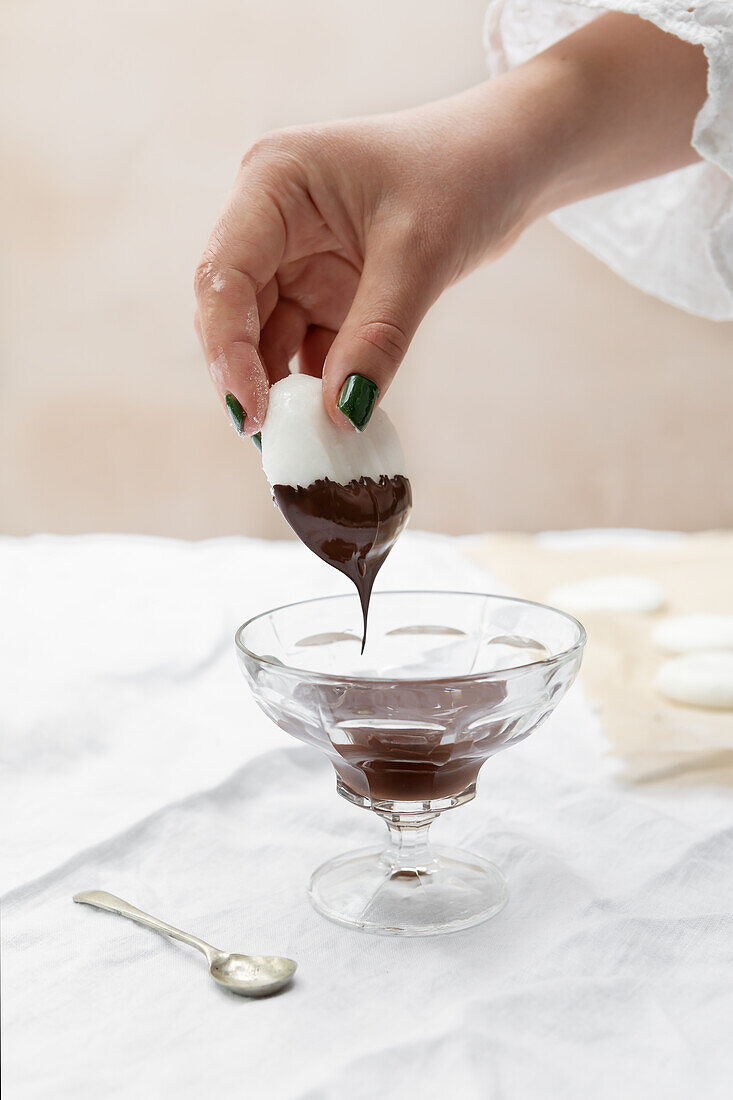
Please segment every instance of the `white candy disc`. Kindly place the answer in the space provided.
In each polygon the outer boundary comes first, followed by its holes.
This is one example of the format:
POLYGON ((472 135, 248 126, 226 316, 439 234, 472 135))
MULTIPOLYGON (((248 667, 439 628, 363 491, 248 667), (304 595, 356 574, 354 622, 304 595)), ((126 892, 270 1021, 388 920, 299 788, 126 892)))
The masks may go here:
POLYGON ((656 685, 658 691, 672 701, 699 707, 727 709, 733 708, 733 653, 708 652, 687 655, 666 661, 658 671, 656 685))
POLYGON ((404 455, 395 429, 384 410, 377 408, 364 432, 360 433, 340 429, 331 421, 324 407, 321 380, 310 376, 293 374, 278 382, 271 388, 267 415, 261 432, 263 468, 270 485, 308 486, 317 480, 327 478, 343 484, 366 476, 377 480, 382 476, 406 475, 404 455))
POLYGON ((668 617, 657 626, 652 635, 654 643, 661 649, 674 653, 684 653, 705 650, 711 651, 726 650, 733 650, 733 615, 715 614, 692 614, 668 617))
POLYGON ((559 586, 551 591, 546 598, 548 603, 573 611, 652 612, 660 609, 666 602, 664 591, 655 581, 647 577, 632 575, 614 575, 597 577, 559 586))

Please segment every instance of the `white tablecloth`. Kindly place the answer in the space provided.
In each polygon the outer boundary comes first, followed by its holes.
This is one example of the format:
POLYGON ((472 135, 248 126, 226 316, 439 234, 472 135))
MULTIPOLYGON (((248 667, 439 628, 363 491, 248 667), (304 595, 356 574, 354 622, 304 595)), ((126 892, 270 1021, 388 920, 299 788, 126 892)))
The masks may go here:
MULTIPOLYGON (((501 916, 467 933, 419 940, 372 937, 332 925, 311 910, 304 890, 314 866, 342 850, 381 840, 381 822, 337 798, 329 764, 270 724, 252 702, 234 661, 232 634, 239 622, 260 609, 318 593, 345 590, 345 582, 296 544, 229 539, 192 544, 134 536, 0 540, 4 1074, 8 1100, 245 1096, 258 1100, 373 1100, 378 1097, 547 1098, 729 1098, 733 1071, 733 804, 728 789, 691 782, 634 788, 620 784, 579 684, 536 735, 486 764, 476 801, 440 818, 435 839, 467 846, 498 861, 508 876, 512 898, 501 916), (293 955, 301 964, 292 990, 265 1002, 235 998, 212 984, 199 954, 119 918, 71 904, 74 891, 104 887, 226 949, 293 955)), ((451 539, 408 534, 384 569, 380 587, 498 588, 493 580, 465 561, 451 539)))

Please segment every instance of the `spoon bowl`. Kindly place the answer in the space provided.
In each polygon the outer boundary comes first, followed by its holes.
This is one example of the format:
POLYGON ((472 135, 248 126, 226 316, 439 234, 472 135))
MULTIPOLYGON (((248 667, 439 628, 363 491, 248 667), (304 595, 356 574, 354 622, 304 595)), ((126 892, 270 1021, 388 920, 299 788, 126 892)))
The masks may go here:
POLYGON ((272 995, 285 987, 293 977, 298 964, 289 958, 274 956, 254 956, 239 954, 226 954, 215 957, 210 966, 210 972, 214 980, 232 992, 251 997, 262 997, 272 995))

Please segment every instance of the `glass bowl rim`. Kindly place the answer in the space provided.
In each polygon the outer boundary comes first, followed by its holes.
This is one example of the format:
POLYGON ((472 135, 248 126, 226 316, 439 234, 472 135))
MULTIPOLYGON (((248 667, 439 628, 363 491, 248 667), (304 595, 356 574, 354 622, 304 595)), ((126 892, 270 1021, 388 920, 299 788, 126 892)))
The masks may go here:
MULTIPOLYGON (((573 645, 553 656, 535 660, 505 669, 454 676, 415 678, 413 682, 419 684, 453 684, 483 680, 507 679, 507 675, 524 672, 531 668, 548 667, 565 661, 577 652, 582 652, 587 642, 587 633, 582 623, 570 613, 537 601, 491 593, 443 589, 401 589, 397 590, 383 590, 373 593, 372 598, 393 595, 470 596, 504 601, 539 608, 562 617, 575 625, 579 637, 573 645)), ((303 605, 343 599, 358 599, 357 593, 341 593, 288 602, 252 616, 237 628, 234 638, 237 649, 257 663, 302 680, 325 681, 336 683, 362 684, 372 686, 376 684, 391 685, 408 683, 405 678, 394 677, 362 676, 321 672, 284 664, 250 650, 242 641, 242 634, 252 623, 269 615, 303 605)))

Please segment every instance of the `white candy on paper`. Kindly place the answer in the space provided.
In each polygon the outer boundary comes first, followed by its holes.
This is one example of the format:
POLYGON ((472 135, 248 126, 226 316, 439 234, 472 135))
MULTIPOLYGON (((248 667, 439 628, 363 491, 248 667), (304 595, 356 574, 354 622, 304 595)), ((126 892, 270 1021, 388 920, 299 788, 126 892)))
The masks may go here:
POLYGON ((714 651, 721 651, 733 650, 733 615, 717 614, 689 614, 669 617, 658 624, 652 635, 653 642, 661 649, 673 653, 685 653, 703 650, 714 651))
POLYGON ((733 709, 733 652, 704 652, 677 657, 666 661, 658 671, 656 683, 657 691, 674 702, 705 708, 733 709))
POLYGON ((562 609, 580 612, 598 611, 650 613, 661 609, 666 603, 665 592, 657 582, 647 577, 627 574, 589 578, 556 587, 546 597, 547 602, 562 609))

